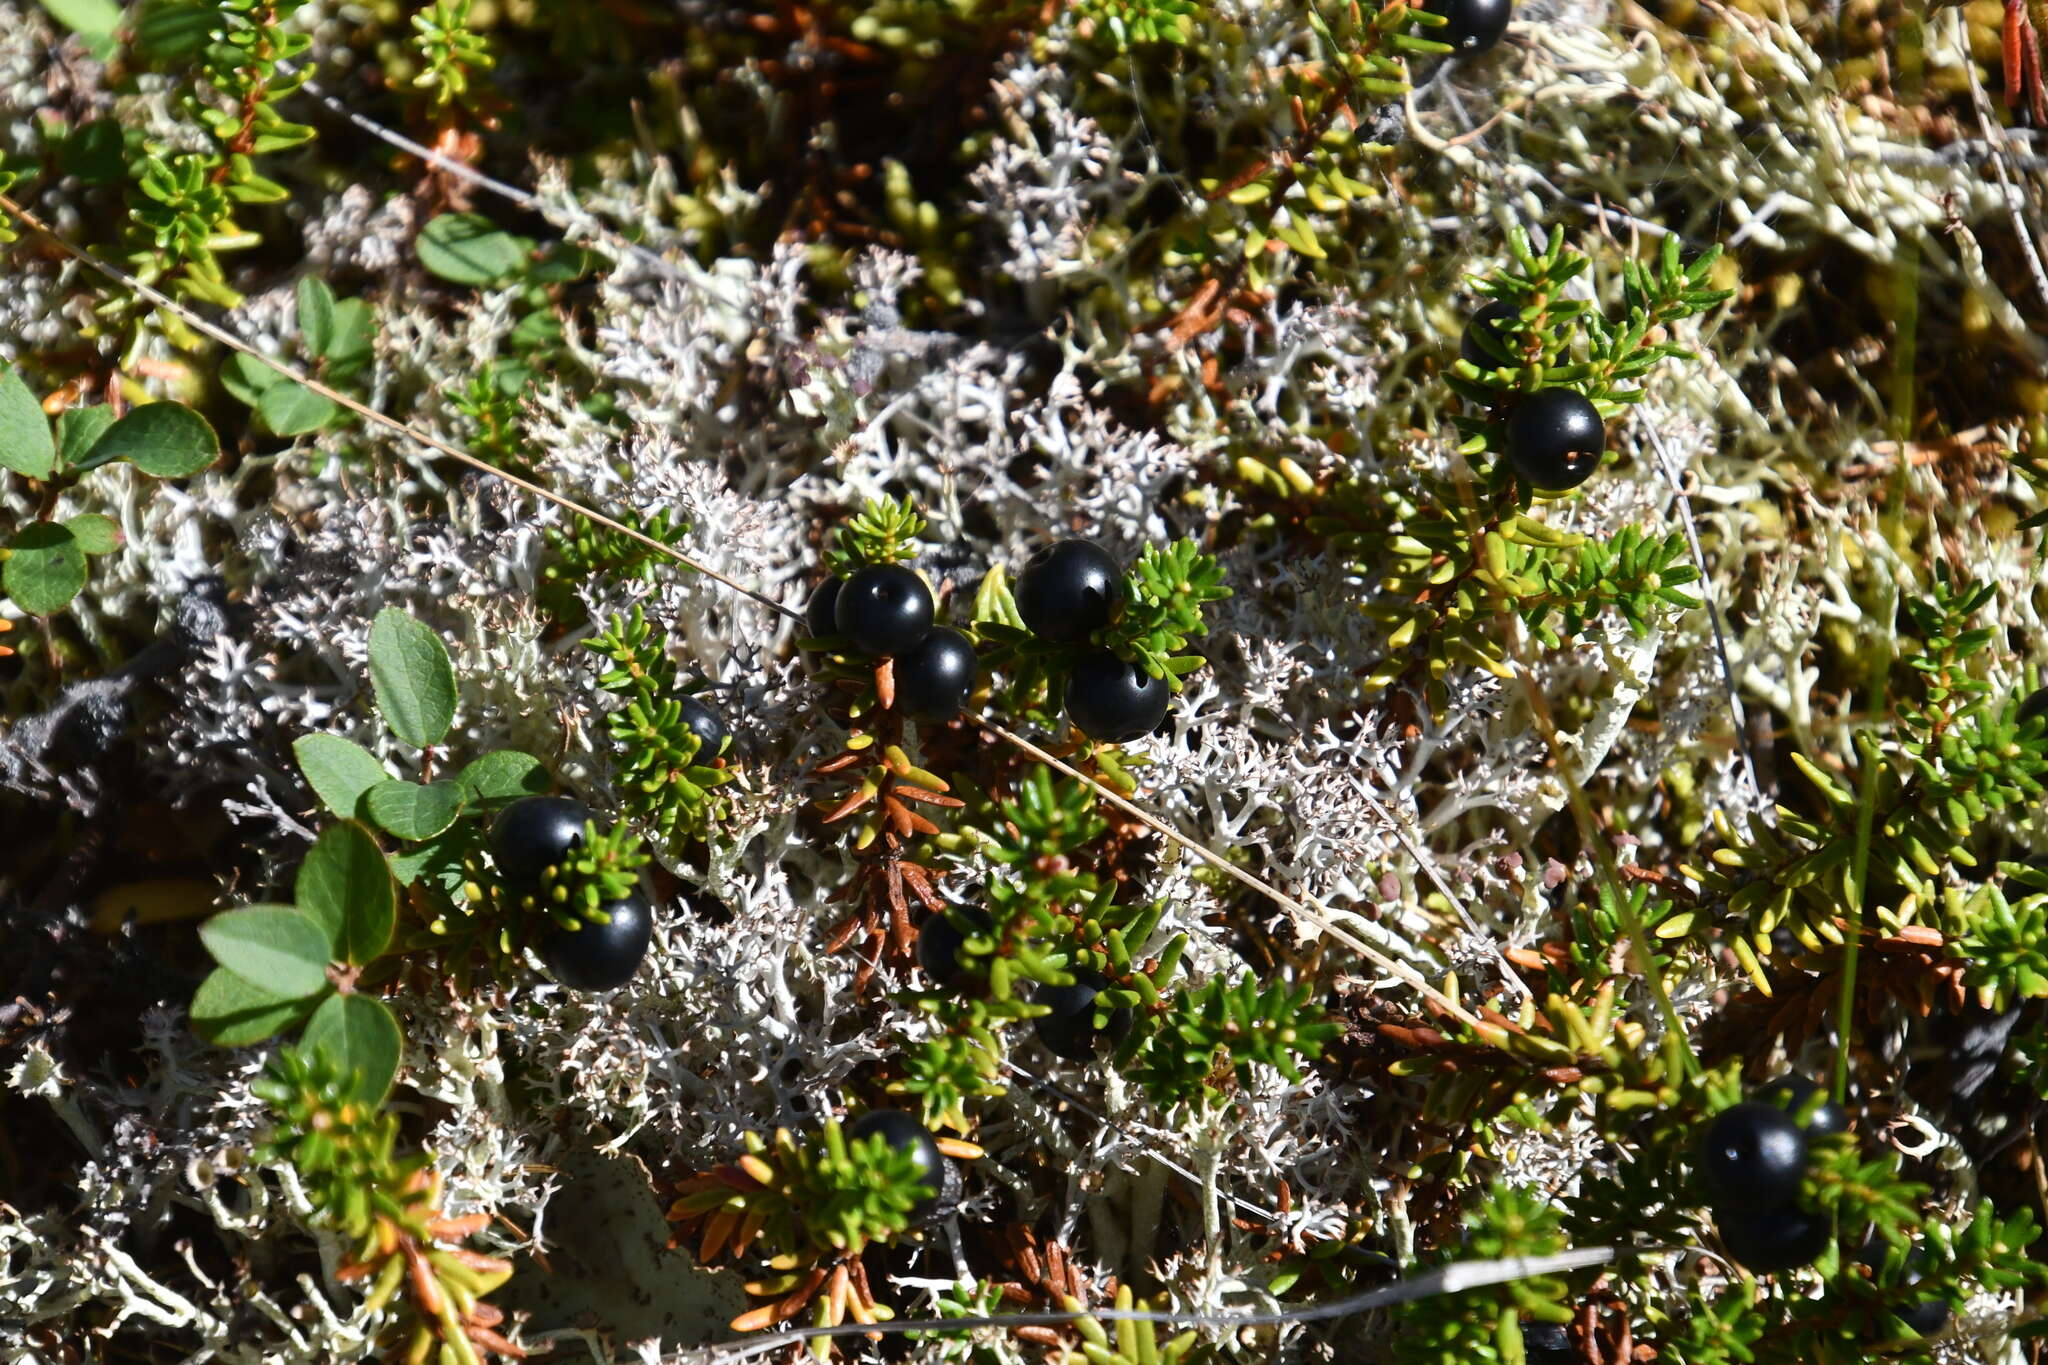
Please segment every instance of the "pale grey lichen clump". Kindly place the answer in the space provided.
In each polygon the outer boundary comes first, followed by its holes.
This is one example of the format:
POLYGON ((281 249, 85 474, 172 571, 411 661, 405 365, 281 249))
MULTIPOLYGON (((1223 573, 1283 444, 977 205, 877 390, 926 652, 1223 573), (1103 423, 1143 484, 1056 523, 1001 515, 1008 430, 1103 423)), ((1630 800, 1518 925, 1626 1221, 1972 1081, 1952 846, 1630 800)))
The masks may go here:
MULTIPOLYGON (((1979 234, 2007 229, 2002 187, 1816 90, 1824 61, 1787 25, 1742 18, 1768 79, 1738 93, 1680 74, 1649 39, 1616 31, 1607 4, 1530 4, 1484 77, 1442 72, 1400 113, 1407 169, 1458 207, 1433 218, 1391 198, 1361 276, 1269 300, 1260 341, 1205 388, 1202 344, 1177 350, 1101 244, 1152 192, 1195 193, 1159 171, 1127 93, 1051 58, 1012 60, 995 79, 996 133, 972 177, 981 223, 967 267, 1015 280, 1030 327, 990 316, 979 335, 915 331, 895 307, 920 261, 878 248, 857 262, 858 310, 815 293, 801 248, 699 265, 653 205, 670 172, 588 193, 538 165, 540 199, 563 232, 609 254, 578 363, 629 419, 623 441, 544 376, 519 417, 554 486, 604 509, 670 513, 690 556, 797 609, 818 575, 818 531, 869 495, 910 492, 930 518, 928 571, 961 589, 1055 533, 1087 534, 1120 555, 1245 513, 1231 485, 1194 477, 1216 452, 1252 450, 1390 480, 1453 466, 1447 394, 1417 376, 1417 360, 1447 346, 1510 225, 1583 240, 1671 230, 1699 247, 1732 234, 1788 253, 1840 249, 1888 266, 1907 251, 2022 349, 2041 346, 1985 266, 1979 234), (1090 374, 1180 376, 1159 430, 1141 430, 1091 398, 1090 374), (1063 365, 1044 393, 1023 392, 1021 346, 1052 321, 1063 365), (1307 406, 1355 421, 1363 451, 1336 453, 1298 417, 1307 406), (617 251, 606 224, 670 258, 666 272, 617 251)), ((1455 673, 1441 720, 1360 701, 1355 672, 1384 649, 1345 557, 1275 546, 1231 551, 1227 601, 1166 735, 1134 744, 1148 807, 1214 849, 1234 851, 1391 957, 1482 985, 1502 974, 1501 948, 1529 946, 1557 869, 1535 838, 1575 782, 1597 788, 1615 828, 1663 838, 1649 812, 1673 763, 1692 763, 1699 810, 1754 811, 1707 612, 1677 614, 1640 639, 1616 622, 1561 652, 1525 647, 1537 689, 1598 699, 1561 737, 1568 773, 1555 770, 1517 683, 1455 673), (1654 693, 1661 727, 1628 728, 1637 700, 1654 693)), ((855 958, 822 950, 843 855, 800 829, 805 771, 838 737, 792 655, 794 625, 702 576, 662 571, 651 583, 590 585, 592 618, 639 606, 734 719, 741 771, 703 869, 663 861, 733 913, 719 926, 667 903, 649 962, 631 986, 600 998, 569 997, 537 973, 474 998, 405 992, 407 1106, 423 1108, 455 1211, 499 1211, 498 1248, 545 1256, 564 1159, 590 1145, 678 1174, 729 1157, 743 1130, 815 1122, 851 1070, 929 1027, 910 1010, 855 993, 855 958), (507 1102, 508 1072, 552 1103, 546 1122, 507 1102)), ((64 512, 105 511, 129 537, 73 610, 89 639, 102 619, 173 612, 224 560, 243 591, 171 679, 171 719, 142 757, 167 800, 201 783, 238 791, 227 812, 279 887, 313 832, 289 742, 313 729, 350 735, 405 772, 417 762, 360 708, 370 619, 395 604, 430 622, 450 645, 463 692, 456 748, 525 747, 598 806, 615 804, 598 669, 577 635, 550 637, 532 603, 546 533, 569 514, 476 476, 447 487, 407 438, 375 429, 303 441, 174 488, 108 469, 64 494, 64 512), (411 519, 423 490, 443 512, 411 519)), ((265 1116, 247 1089, 261 1056, 202 1047, 174 1016, 148 1019, 145 1074, 71 1072, 32 1041, 5 1063, 11 1105, 44 1105, 90 1154, 75 1210, 26 1216, 0 1204, 0 1356, 91 1358, 110 1334, 179 1330, 203 1343, 197 1359, 256 1362, 365 1358, 370 1328, 330 1282, 339 1247, 310 1260, 270 1246, 272 1218, 303 1203, 287 1173, 246 1163, 265 1116), (247 1258, 224 1276, 181 1255, 178 1225, 210 1222, 247 1258)), ((1396 1136, 1357 1123, 1359 1088, 1259 1078, 1227 1113, 1164 1113, 1113 1073, 1098 1096, 1114 1126, 1084 1119, 1019 1079, 976 1134, 1024 1220, 1085 1235, 1103 1261, 1153 1269, 1172 1304, 1205 1306, 1261 1280, 1228 1199, 1267 1208, 1290 1181, 1289 1231, 1330 1234, 1361 1187, 1385 1198, 1363 1213, 1412 1238, 1400 1191, 1377 1175, 1396 1136), (1160 1242, 1163 1200, 1192 1200, 1194 1237, 1160 1242)), ((1687 332, 1702 361, 1663 367, 1616 438, 1625 458, 1584 496, 1542 514, 1587 535, 1676 526, 1690 497, 1739 695, 1788 717, 1802 745, 1847 747, 1804 661, 1822 630, 1889 631, 1842 587, 1846 557, 1897 567, 1871 512, 1807 501, 1818 535, 1790 542, 1759 499, 1809 462, 1801 374, 1774 363, 1773 337, 1726 321, 1687 332)), ((423 389, 405 422, 458 444, 476 435, 450 396, 506 343, 512 300, 486 292, 464 313, 388 296, 371 393, 423 389)), ((408 261, 416 206, 342 189, 302 229, 309 265, 380 273, 408 261)), ((15 127, 88 61, 30 4, 0 1, 0 130, 15 127)), ((0 358, 81 340, 70 266, 15 255, 0 303, 0 358)), ((1261 59, 1213 66, 1188 106, 1219 126, 1268 113, 1249 83, 1303 40, 1290 6, 1242 0, 1231 7, 1261 59)), ((1196 980, 1234 969, 1208 921, 1225 907, 1217 879, 1168 850, 1139 889, 1170 901, 1161 936, 1188 931, 1196 980)), ((1970 572, 1999 586, 1995 615, 2048 663, 2026 552, 1977 537, 1970 572)), ((1897 460, 1876 392, 1829 425, 1829 459, 1897 460)), ((0 781, 94 814, 94 791, 62 781, 16 726, 0 781)), ((1549 1188, 1570 1183, 1593 1151, 1569 1135, 1516 1148, 1508 1178, 1549 1188)), ((917 1253, 892 1301, 915 1314, 958 1269, 943 1235, 917 1253)), ((251 299, 228 322, 263 349, 291 330, 286 289, 251 299)), ((561 1336, 619 1360, 649 1360, 702 1340, 628 1341, 567 1327, 561 1336)), ((1217 1339, 1227 1359, 1280 1359, 1292 1329, 1217 1339)), ((1673 982, 1681 1008, 1697 1017, 1733 973, 1673 982)), ((1958 26, 1931 24, 1929 65, 1958 64, 1958 26)), ((1265 926, 1312 946, 1318 929, 1259 905, 1265 926)), ((1615 296, 1610 256, 1592 278, 1597 299, 1615 296)), ((993 1339, 976 1359, 1026 1358, 993 1339)))

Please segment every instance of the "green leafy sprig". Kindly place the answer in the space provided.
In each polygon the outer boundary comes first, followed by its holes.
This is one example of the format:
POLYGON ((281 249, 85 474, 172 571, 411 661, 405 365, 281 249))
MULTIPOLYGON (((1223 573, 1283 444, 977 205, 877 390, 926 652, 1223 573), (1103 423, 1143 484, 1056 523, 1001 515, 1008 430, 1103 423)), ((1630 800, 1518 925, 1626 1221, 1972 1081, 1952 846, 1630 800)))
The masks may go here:
POLYGON ((868 499, 861 512, 838 528, 833 545, 824 552, 827 568, 833 575, 842 575, 868 565, 903 563, 918 555, 917 541, 929 525, 908 495, 898 501, 886 498, 868 499))
POLYGON ((1901 652, 1907 671, 1921 680, 1920 695, 1897 698, 1890 732, 1861 732, 1855 738, 1856 766, 1833 772, 1795 752, 1791 759, 1818 795, 1824 812, 1816 816, 1780 806, 1775 823, 1752 818, 1742 830, 1718 812, 1714 822, 1724 844, 1706 865, 1684 869, 1743 926, 1728 941, 1755 976, 1772 947, 1770 935, 1782 925, 1811 952, 1842 942, 1849 913, 1856 818, 1868 785, 1872 806, 1867 899, 1879 926, 1891 934, 1929 919, 1956 943, 1975 942, 1993 954, 1997 964, 1974 978, 1980 990, 2033 992, 2044 964, 2014 938, 2034 911, 2031 899, 2008 905, 2000 893, 1943 894, 1951 861, 1978 862, 1970 847, 1978 827, 1998 812, 2022 809, 2048 795, 2048 723, 2020 720, 2017 698, 1994 706, 1985 684, 1968 670, 1990 637, 1967 623, 1988 599, 1988 590, 1939 575, 1929 597, 1905 605, 1922 639, 1901 652))
MULTIPOLYGON (((651 582, 660 557, 644 543, 617 530, 579 518, 545 532, 548 560, 541 571, 541 584, 536 595, 541 608, 566 628, 578 628, 589 619, 577 590, 582 583, 599 577, 627 583, 651 582)), ((689 524, 672 520, 667 509, 660 509, 645 518, 625 508, 615 519, 664 545, 675 545, 690 531, 689 524)))
POLYGON ((134 179, 141 197, 130 201, 133 240, 130 267, 145 284, 162 282, 193 300, 231 308, 241 297, 227 282, 219 253, 254 246, 262 239, 233 220, 236 205, 279 203, 290 197, 285 187, 257 172, 255 159, 302 145, 314 137, 313 128, 285 119, 279 107, 311 75, 309 67, 290 68, 310 47, 310 36, 289 26, 304 0, 179 0, 146 6, 134 27, 133 50, 138 58, 183 76, 177 92, 182 111, 211 139, 209 149, 166 154, 144 149, 134 179))
POLYGON ((576 930, 583 926, 609 924, 610 918, 602 907, 632 894, 639 884, 638 870, 651 860, 639 835, 623 824, 605 829, 593 821, 586 824, 581 842, 564 859, 545 870, 540 888, 532 898, 533 907, 564 929, 576 930))
POLYGON ((1239 1085, 1249 1085, 1253 1065, 1270 1066, 1297 1085, 1303 1078, 1298 1059, 1313 1059, 1344 1029, 1311 1007, 1314 987, 1273 981, 1263 991, 1249 972, 1234 985, 1218 979, 1174 997, 1139 1052, 1135 1077, 1161 1106, 1219 1095, 1218 1066, 1234 1071, 1239 1085))
POLYGON ((434 0, 409 18, 414 32, 413 44, 422 64, 411 80, 412 89, 425 95, 429 108, 438 115, 453 106, 481 113, 487 92, 481 88, 479 77, 493 68, 497 62, 488 36, 469 27, 471 0, 434 0))
POLYGON ((511 1263, 464 1249, 460 1243, 490 1223, 487 1213, 451 1219, 440 1211, 441 1180, 427 1153, 397 1156, 398 1115, 361 1095, 329 1052, 315 1045, 281 1050, 251 1089, 271 1106, 277 1121, 255 1159, 294 1167, 316 1221, 335 1228, 352 1248, 336 1277, 346 1283, 370 1282, 362 1311, 373 1319, 403 1290, 411 1307, 406 1360, 423 1361, 437 1348, 445 1365, 473 1365, 491 1353, 519 1359, 524 1353, 497 1330, 506 1315, 483 1299, 510 1280, 511 1263))
POLYGON ((625 814, 667 838, 701 837, 720 807, 713 791, 736 776, 719 755, 701 753, 702 739, 683 716, 684 693, 676 666, 639 606, 628 615, 615 615, 605 630, 584 643, 611 663, 598 679, 600 688, 624 698, 622 704, 605 720, 620 767, 616 783, 625 814))

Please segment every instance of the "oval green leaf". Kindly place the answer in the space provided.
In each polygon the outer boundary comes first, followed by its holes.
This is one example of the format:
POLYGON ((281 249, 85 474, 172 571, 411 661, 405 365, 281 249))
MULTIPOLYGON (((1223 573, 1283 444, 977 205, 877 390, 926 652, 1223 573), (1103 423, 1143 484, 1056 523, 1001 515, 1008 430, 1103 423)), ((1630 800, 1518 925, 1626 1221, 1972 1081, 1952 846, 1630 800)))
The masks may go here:
POLYGON ((330 287, 316 276, 309 275, 299 278, 295 291, 301 337, 308 352, 316 356, 326 356, 333 342, 336 300, 330 287))
POLYGON ((456 779, 472 801, 481 802, 509 801, 523 796, 544 794, 551 784, 548 772, 537 758, 520 751, 498 750, 481 755, 462 770, 456 779))
POLYGON ((464 804, 463 788, 454 781, 442 780, 423 785, 393 778, 370 789, 364 799, 369 816, 380 827, 399 838, 414 841, 431 838, 451 826, 464 804))
POLYGON ((61 610, 85 587, 87 575, 85 551, 69 528, 53 522, 34 522, 23 528, 10 544, 8 557, 0 570, 0 585, 21 609, 34 615, 48 615, 61 610))
POLYGON ((526 264, 528 252, 519 239, 497 227, 487 218, 478 214, 464 213, 438 215, 423 227, 416 242, 421 265, 441 279, 461 285, 480 286, 492 284, 519 271, 526 264))
POLYGON ((375 335, 374 312, 366 301, 359 299, 338 301, 333 312, 330 348, 324 354, 329 382, 339 383, 357 371, 372 358, 375 335))
POLYGON ((220 372, 221 384, 230 394, 251 408, 256 408, 269 390, 279 384, 292 382, 277 371, 249 356, 238 353, 230 356, 220 372))
POLYGON ((316 733, 302 736, 294 742, 293 749, 303 774, 324 805, 333 813, 345 819, 360 818, 363 814, 362 797, 371 788, 390 779, 390 775, 378 759, 358 744, 339 736, 316 733))
POLYGON ((265 425, 277 436, 295 436, 317 431, 338 415, 341 409, 330 400, 295 381, 287 380, 266 389, 255 406, 265 425))
POLYGON ((325 1053, 339 1074, 352 1076, 350 1092, 365 1103, 373 1106, 383 1102, 397 1074, 402 1045, 400 1029, 390 1009, 377 999, 359 994, 336 994, 321 1004, 305 1027, 299 1046, 308 1053, 325 1053))
POLYGON ((157 402, 136 407, 107 427, 75 468, 90 469, 117 459, 126 459, 144 472, 160 478, 183 478, 197 473, 213 463, 220 453, 218 438, 209 424, 196 411, 176 402, 157 402))
POLYGON ((55 447, 48 422, 36 397, 13 368, 0 369, 0 466, 32 478, 46 479, 52 471, 55 458, 55 447))
POLYGON ((395 893, 391 872, 383 853, 367 829, 351 820, 324 831, 302 862, 295 881, 294 896, 299 909, 316 917, 329 932, 336 956, 352 965, 363 965, 375 958, 389 943, 395 917, 395 893))
POLYGON ((445 647, 432 630, 396 608, 384 608, 373 621, 369 639, 369 664, 379 709, 394 734, 407 743, 423 749, 438 743, 445 737, 454 717, 456 698, 454 671, 445 647))
POLYGON ((251 982, 258 983, 279 998, 311 995, 327 985, 326 969, 333 956, 333 944, 324 926, 314 917, 290 905, 253 905, 217 914, 200 927, 200 937, 219 964, 251 982))
POLYGON ((313 1009, 319 994, 297 997, 281 997, 223 967, 217 968, 199 986, 189 1011, 194 1031, 206 1041, 225 1047, 240 1047, 260 1042, 291 1026, 313 1009))
POLYGON ((81 549, 88 555, 104 555, 118 550, 122 540, 121 528, 113 519, 98 513, 82 513, 68 519, 63 523, 71 532, 81 549))
POLYGON ((55 426, 57 454, 60 465, 67 468, 74 467, 87 453, 91 447, 115 420, 115 415, 108 405, 98 404, 89 406, 68 408, 58 415, 55 426))

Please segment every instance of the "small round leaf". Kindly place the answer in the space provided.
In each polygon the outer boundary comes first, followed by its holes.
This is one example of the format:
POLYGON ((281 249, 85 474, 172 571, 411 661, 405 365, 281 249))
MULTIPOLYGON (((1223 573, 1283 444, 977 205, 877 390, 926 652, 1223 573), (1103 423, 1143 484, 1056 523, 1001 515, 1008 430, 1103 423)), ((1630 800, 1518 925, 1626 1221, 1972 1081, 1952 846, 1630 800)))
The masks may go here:
POLYGON ((337 994, 324 1001, 305 1026, 299 1046, 307 1052, 325 1053, 338 1073, 351 1076, 350 1092, 369 1106, 381 1103, 389 1091, 398 1069, 402 1045, 399 1025, 388 1007, 373 997, 357 994, 337 994))
POLYGON ((306 1015, 313 1007, 315 995, 293 997, 281 996, 221 966, 204 979, 194 996, 189 1013, 195 1032, 208 1041, 223 1047, 248 1046, 275 1035, 306 1015))
POLYGON ((519 239, 495 226, 488 218, 478 214, 462 213, 438 215, 423 227, 416 242, 421 264, 432 274, 455 284, 480 286, 492 284, 523 269, 529 253, 519 239))
POLYGON ((369 664, 379 710, 396 737, 420 749, 440 743, 451 726, 456 706, 456 685, 451 661, 437 633, 396 608, 384 608, 373 621, 369 639, 369 664))
POLYGON ((377 825, 399 838, 414 841, 428 839, 448 828, 464 806, 464 791, 456 781, 442 780, 422 785, 394 778, 370 789, 364 800, 368 814, 377 825))
POLYGON ((119 524, 109 517, 95 513, 82 513, 68 519, 64 524, 70 530, 81 549, 88 555, 104 555, 118 550, 123 539, 119 524))
POLYGON ((327 983, 326 968, 333 955, 333 943, 322 923, 294 906, 258 904, 231 910, 210 918, 200 929, 200 938, 220 965, 282 998, 304 996, 317 992, 327 983))
POLYGON ((0 585, 21 609, 34 615, 46 615, 62 610, 85 586, 87 575, 85 551, 70 528, 53 522, 34 522, 23 528, 12 541, 4 566, 0 566, 0 585))
POLYGON ((183 478, 197 473, 213 463, 220 453, 218 438, 208 422, 192 409, 176 402, 157 402, 136 407, 107 428, 76 467, 85 470, 119 459, 127 459, 144 472, 160 478, 183 478))

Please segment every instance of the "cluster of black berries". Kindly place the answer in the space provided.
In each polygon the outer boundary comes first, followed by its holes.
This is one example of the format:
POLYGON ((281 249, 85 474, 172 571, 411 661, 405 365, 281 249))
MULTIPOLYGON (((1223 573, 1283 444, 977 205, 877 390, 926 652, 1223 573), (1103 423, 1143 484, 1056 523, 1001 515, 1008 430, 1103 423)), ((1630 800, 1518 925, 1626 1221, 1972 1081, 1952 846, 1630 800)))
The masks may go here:
MULTIPOLYGON (((1546 492, 1563 492, 1583 484, 1597 468, 1605 449, 1605 427, 1596 405, 1573 389, 1559 387, 1538 390, 1518 398, 1508 418, 1508 457, 1518 476, 1533 488, 1546 492)), ((1483 332, 1498 349, 1506 349, 1503 327, 1520 313, 1507 301, 1496 300, 1478 311, 1468 323, 1461 341, 1461 357, 1487 370, 1500 365, 1495 353, 1478 339, 1483 332)))
POLYGON ((1798 1202, 1808 1163, 1810 1140, 1847 1132, 1847 1116, 1811 1079, 1789 1074, 1767 1085, 1756 1097, 1725 1110, 1708 1125, 1696 1157, 1700 1183, 1709 1200, 1723 1244, 1733 1258, 1755 1273, 1789 1270, 1809 1264, 1822 1253, 1833 1234, 1829 1216, 1802 1208, 1798 1202))
POLYGON ((842 640, 852 652, 876 659, 891 658, 896 707, 922 719, 942 722, 957 714, 966 703, 977 675, 977 660, 971 641, 959 630, 934 626, 936 606, 930 590, 919 574, 899 564, 868 565, 845 577, 828 579, 812 596, 805 618, 813 638, 842 640))
POLYGON ((1091 636, 1114 620, 1124 604, 1123 575, 1115 560, 1099 545, 1084 539, 1066 539, 1042 548, 1028 561, 1018 580, 1015 601, 1026 626, 1041 642, 1074 648, 1064 699, 1066 713, 1075 726, 1094 740, 1126 742, 1152 732, 1165 718, 1171 693, 1167 682, 1109 650, 1087 644, 1091 636))
MULTIPOLYGON (((560 984, 577 991, 606 991, 622 985, 635 974, 652 939, 652 915, 647 900, 636 892, 599 906, 605 921, 583 920, 575 930, 558 925, 550 929, 537 946, 545 965, 560 984)), ((583 803, 567 797, 541 796, 521 799, 504 808, 492 826, 489 850, 506 884, 518 892, 540 890, 546 873, 581 846, 594 815, 583 803)), ((692 701, 718 726, 717 748, 724 747, 724 723, 704 704, 692 701)), ((694 724, 710 753, 713 740, 694 724)))
MULTIPOLYGON (((1133 1011, 1127 1006, 1114 1009, 1100 1029, 1094 1020, 1097 996, 1111 984, 1106 978, 1086 967, 1074 971, 1075 982, 1062 986, 1038 985, 1032 1002, 1048 1007, 1049 1013, 1034 1018, 1034 1031, 1047 1050, 1064 1060, 1091 1061, 1105 1043, 1113 1047, 1127 1035, 1133 1021, 1133 1011)), ((959 959, 966 937, 947 914, 935 914, 922 926, 917 947, 919 965, 935 987, 951 990, 965 984, 972 976, 959 959)), ((974 933, 989 933, 994 923, 985 912, 970 909, 956 912, 974 933)))

